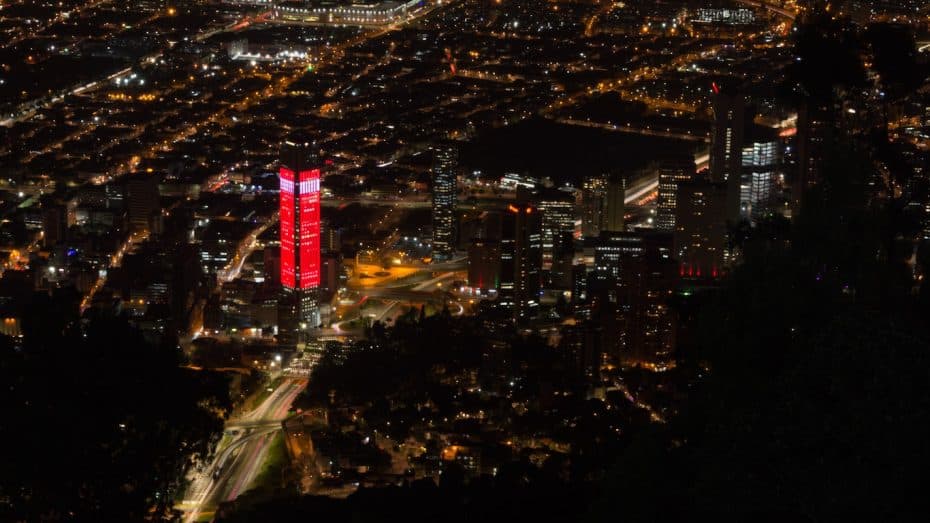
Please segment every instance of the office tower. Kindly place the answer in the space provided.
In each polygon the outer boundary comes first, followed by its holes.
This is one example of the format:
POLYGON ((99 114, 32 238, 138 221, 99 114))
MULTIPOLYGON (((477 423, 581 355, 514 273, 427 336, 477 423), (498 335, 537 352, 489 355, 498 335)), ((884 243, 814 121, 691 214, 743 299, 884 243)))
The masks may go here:
POLYGON ((594 271, 601 280, 609 280, 615 283, 619 281, 622 261, 624 257, 641 253, 644 248, 642 235, 635 232, 616 232, 604 231, 597 239, 589 239, 589 243, 594 243, 594 271))
POLYGON ((605 221, 602 231, 619 232, 624 231, 625 215, 625 199, 626 179, 618 175, 615 175, 610 177, 607 183, 605 201, 605 221))
POLYGON ((619 359, 629 364, 662 367, 671 362, 676 340, 676 317, 669 303, 677 284, 675 262, 664 257, 663 250, 671 248, 671 238, 668 234, 645 241, 645 249, 626 256, 622 263, 618 300, 623 332, 621 338, 625 343, 619 359))
POLYGON ((200 253, 203 269, 208 275, 217 276, 224 268, 228 266, 236 254, 236 242, 229 240, 238 236, 242 225, 236 222, 219 220, 212 220, 202 233, 200 244, 200 253))
POLYGON ((318 291, 320 286, 320 191, 321 165, 312 142, 301 138, 294 138, 286 141, 282 147, 279 172, 280 184, 280 206, 281 280, 286 298, 281 300, 285 305, 284 316, 286 326, 292 329, 296 326, 303 332, 319 325, 318 291))
POLYGON ((543 270, 550 270, 552 266, 557 242, 561 242, 563 234, 573 234, 575 224, 574 197, 568 193, 554 189, 549 189, 541 192, 537 197, 537 206, 541 214, 542 226, 543 254, 543 270))
POLYGON ((776 136, 760 137, 744 147, 742 153, 742 174, 740 208, 741 218, 748 219, 754 222, 770 212, 773 204, 774 191, 782 161, 781 143, 776 136))
POLYGON ((498 240, 478 238, 472 240, 468 250, 468 285, 484 294, 491 290, 496 290, 500 284, 501 257, 500 244, 498 240))
POLYGON ((742 95, 726 91, 713 83, 714 94, 712 106, 713 112, 713 119, 711 139, 710 168, 711 181, 718 183, 726 183, 727 195, 725 219, 733 223, 739 221, 739 209, 743 143, 746 117, 745 99, 742 95))
POLYGON ((587 296, 597 305, 593 317, 601 326, 605 335, 604 350, 614 362, 656 362, 655 353, 670 353, 673 342, 670 311, 667 304, 675 283, 667 276, 674 275, 675 264, 672 258, 672 234, 646 229, 626 232, 604 232, 598 239, 589 239, 594 245, 594 269, 590 275, 587 296))
POLYGON ((337 252, 327 252, 321 256, 321 290, 330 296, 336 292, 340 285, 340 274, 342 271, 342 255, 337 252))
POLYGON ((435 148, 432 169, 433 175, 432 204, 433 238, 433 258, 437 260, 446 260, 451 259, 454 253, 455 239, 455 214, 457 199, 456 177, 457 173, 457 149, 454 144, 444 143, 435 148))
POLYGON ((341 251, 342 245, 342 228, 325 219, 321 221, 321 251, 323 252, 336 253, 341 251))
POLYGON ((509 205, 507 211, 502 214, 502 237, 500 245, 501 272, 498 303, 511 308, 515 319, 519 321, 531 318, 538 310, 541 279, 542 249, 541 216, 537 208, 530 204, 520 202, 509 205))
POLYGON ((159 178, 156 174, 140 173, 129 174, 126 188, 128 205, 128 215, 131 229, 152 231, 152 221, 161 212, 158 186, 159 178))
POLYGON ((660 162, 657 167, 658 173, 658 184, 657 205, 655 229, 672 233, 675 229, 675 216, 677 197, 677 188, 679 183, 691 180, 694 176, 695 168, 693 157, 683 156, 679 158, 671 158, 660 162))
POLYGON ((677 197, 675 243, 674 251, 680 262, 680 272, 682 276, 697 277, 717 277, 723 265, 727 231, 725 221, 721 218, 725 213, 728 195, 728 184, 709 181, 702 179, 679 183, 677 197))
POLYGON ((603 232, 598 238, 586 240, 586 243, 593 246, 594 256, 594 273, 601 274, 603 279, 611 280, 615 283, 621 282, 624 262, 630 258, 642 256, 649 252, 658 260, 666 261, 673 258, 673 244, 672 235, 668 233, 646 229, 640 229, 636 231, 618 232, 603 232))
POLYGON ((604 226, 604 203, 607 191, 607 179, 603 176, 589 177, 584 181, 581 193, 582 237, 598 237, 604 226))

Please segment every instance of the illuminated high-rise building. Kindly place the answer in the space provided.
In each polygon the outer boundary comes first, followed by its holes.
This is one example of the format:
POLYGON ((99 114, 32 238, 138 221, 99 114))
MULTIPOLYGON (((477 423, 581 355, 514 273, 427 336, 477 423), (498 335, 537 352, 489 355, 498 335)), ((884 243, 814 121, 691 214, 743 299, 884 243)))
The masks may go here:
POLYGON ((455 214, 457 199, 456 177, 458 156, 456 147, 452 144, 445 143, 436 147, 432 169, 433 173, 432 204, 433 238, 432 246, 434 259, 441 260, 447 260, 452 258, 456 244, 455 225, 455 214))
POLYGON ((607 178, 604 176, 594 176, 586 179, 583 184, 581 195, 581 203, 582 237, 595 237, 599 236, 604 227, 605 211, 605 200, 607 188, 607 178))
POLYGON ((585 180, 582 190, 581 203, 582 237, 598 237, 603 231, 620 232, 624 230, 625 212, 626 178, 616 173, 605 175, 589 178, 585 180))
POLYGON ((502 232, 500 246, 500 277, 498 301, 501 305, 512 308, 515 320, 523 320, 533 317, 538 310, 541 284, 542 248, 541 215, 537 207, 526 203, 515 203, 509 205, 507 210, 502 214, 502 232))
POLYGON ((698 179, 678 184, 674 242, 674 251, 681 264, 680 269, 681 276, 694 277, 717 277, 721 270, 725 257, 726 240, 727 230, 724 216, 729 193, 727 184, 698 179))
POLYGON ((280 222, 281 264, 280 276, 285 295, 281 301, 289 310, 287 316, 289 326, 283 330, 279 324, 279 331, 297 328, 304 332, 319 325, 318 291, 321 279, 320 256, 320 197, 321 165, 313 143, 303 139, 288 139, 282 147, 281 151, 279 175, 280 179, 280 203, 279 212, 280 222))
POLYGON ((672 233, 675 229, 675 215, 677 203, 677 194, 678 184, 692 179, 695 171, 695 164, 692 156, 683 156, 679 158, 672 158, 661 161, 657 166, 658 174, 658 188, 656 216, 656 229, 672 233))
POLYGON ((672 234, 645 229, 625 232, 603 232, 599 238, 589 240, 594 246, 595 258, 594 269, 590 275, 588 298, 597 304, 598 311, 595 315, 603 330, 605 337, 602 345, 606 354, 616 362, 653 362, 667 359, 674 345, 672 320, 667 302, 674 285, 674 270, 672 234))
POLYGON ((574 198, 571 194, 555 189, 549 189, 541 192, 536 198, 542 221, 543 263, 543 270, 551 270, 554 260, 557 243, 561 241, 565 233, 570 235, 574 232, 575 222, 575 211, 574 198))
POLYGON ((754 222, 769 213, 772 207, 775 186, 780 173, 782 154, 781 145, 776 136, 770 139, 755 141, 745 146, 742 153, 743 179, 741 183, 740 212, 742 218, 749 219, 754 222))

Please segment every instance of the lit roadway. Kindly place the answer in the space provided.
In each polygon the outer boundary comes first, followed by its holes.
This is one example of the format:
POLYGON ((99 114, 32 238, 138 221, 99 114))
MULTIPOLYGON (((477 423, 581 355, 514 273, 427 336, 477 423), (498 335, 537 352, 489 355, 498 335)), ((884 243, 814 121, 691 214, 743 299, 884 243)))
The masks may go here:
POLYGON ((228 265, 217 273, 217 280, 225 284, 231 281, 238 277, 246 260, 258 246, 257 238, 262 234, 270 227, 278 222, 278 217, 276 212, 270 219, 259 226, 241 242, 234 257, 230 261, 228 265))
POLYGON ((93 0, 82 5, 76 6, 71 11, 62 11, 56 12, 54 17, 46 21, 45 25, 40 26, 36 28, 31 28, 27 31, 23 31, 19 36, 15 37, 0 45, 0 49, 4 49, 12 46, 28 38, 33 38, 39 36, 49 27, 55 24, 66 20, 75 15, 79 15, 84 11, 107 4, 112 3, 112 0, 93 0))
POLYGON ((285 378, 277 388, 255 409, 234 420, 227 422, 225 430, 233 439, 218 449, 210 463, 193 480, 186 493, 184 500, 176 508, 185 512, 185 521, 195 521, 199 518, 211 514, 220 503, 233 500, 248 489, 260 470, 272 441, 278 431, 282 429, 282 422, 287 416, 294 399, 306 387, 307 379, 285 378))
POLYGON ((626 6, 621 2, 615 3, 611 1, 606 3, 586 20, 584 34, 585 37, 593 37, 596 33, 596 25, 599 17, 607 14, 615 8, 622 8, 626 6))
MULTIPOLYGON (((295 68, 290 74, 281 77, 260 92, 247 95, 241 100, 222 108, 199 122, 193 123, 170 139, 152 145, 135 156, 126 163, 109 172, 108 178, 100 179, 101 183, 118 177, 132 171, 142 158, 152 158, 157 152, 170 152, 175 144, 197 133, 199 129, 212 124, 228 125, 227 114, 236 111, 247 111, 267 99, 284 95, 292 84, 304 76, 307 64, 312 64, 318 69, 339 61, 347 49, 371 39, 375 39, 400 28, 407 23, 418 18, 409 18, 402 21, 375 31, 363 33, 340 44, 328 47, 317 57, 311 57, 304 63, 295 68)), ((439 8, 451 5, 453 1, 428 7, 416 13, 418 17, 424 16, 439 8)), ((238 26, 227 26, 214 32, 213 34, 234 29, 238 26)))
MULTIPOLYGON (((43 103, 41 98, 34 99, 20 104, 18 108, 26 108, 20 110, 19 114, 0 120, 0 126, 10 126, 31 119, 41 110, 46 110, 64 100, 66 96, 73 96, 90 93, 114 79, 129 73, 135 67, 145 63, 153 62, 162 55, 161 51, 140 58, 136 65, 128 67, 99 79, 70 88, 64 89, 49 97, 43 103)), ((72 11, 59 13, 49 24, 56 23, 87 10, 109 4, 113 0, 97 0, 76 8, 72 11)), ((0 49, 8 47, 28 37, 35 37, 37 32, 43 31, 46 27, 40 27, 27 35, 15 38, 4 45, 0 45, 0 49)), ((135 27, 140 27, 160 18, 163 14, 158 10, 155 14, 137 23, 135 27)), ((107 37, 122 32, 122 27, 120 30, 103 35, 96 35, 97 38, 107 37)), ((97 126, 90 126, 91 130, 97 126)))
POLYGON ((710 137, 688 133, 675 132, 668 129, 664 130, 647 127, 633 127, 628 124, 624 125, 619 125, 607 123, 565 118, 556 118, 556 122, 564 124, 598 129, 615 132, 644 135, 690 141, 703 142, 708 142, 710 137))
MULTIPOLYGON (((361 304, 372 298, 386 301, 381 311, 370 316, 375 321, 385 321, 392 312, 390 319, 394 319, 402 313, 401 309, 397 307, 402 302, 416 302, 421 303, 430 302, 442 304, 449 303, 458 308, 452 313, 457 316, 464 315, 464 306, 447 292, 441 292, 442 282, 454 279, 457 273, 450 271, 420 283, 410 288, 402 288, 387 286, 379 287, 353 288, 361 296, 356 304, 361 304)), ((346 336, 358 332, 348 329, 343 329, 342 326, 357 319, 355 316, 342 321, 334 322, 330 328, 324 330, 324 335, 346 336)), ((419 269, 435 271, 435 267, 424 266, 419 269)))
MULTIPOLYGON (((115 268, 120 266, 123 256, 137 243, 144 241, 149 236, 147 231, 132 233, 117 251, 111 255, 108 268, 115 268)), ((80 309, 82 313, 91 305, 94 296, 106 282, 106 276, 99 276, 95 283, 81 302, 80 309)))
POLYGON ((753 7, 761 7, 786 18, 790 20, 795 20, 797 13, 792 11, 790 11, 773 3, 760 0, 737 0, 735 2, 753 7))
MULTIPOLYGON (((413 209, 431 208, 432 204, 430 199, 426 199, 421 196, 411 196, 394 199, 388 199, 360 196, 356 197, 324 198, 320 204, 324 207, 341 207, 352 204, 380 206, 388 206, 396 208, 413 209)), ((512 198, 501 197, 499 198, 478 198, 476 205, 460 199, 457 204, 460 209, 472 209, 477 208, 485 210, 504 209, 508 203, 512 203, 512 198)), ((625 203, 633 204, 644 195, 640 191, 646 186, 650 186, 652 191, 657 187, 657 176, 646 176, 634 181, 627 189, 625 203)), ((688 138, 688 135, 679 135, 675 133, 666 133, 662 131, 655 131, 656 135, 679 138, 681 139, 688 138)), ((700 137, 690 136, 691 140, 705 141, 700 137)), ((590 122, 583 122, 584 126, 590 122)))

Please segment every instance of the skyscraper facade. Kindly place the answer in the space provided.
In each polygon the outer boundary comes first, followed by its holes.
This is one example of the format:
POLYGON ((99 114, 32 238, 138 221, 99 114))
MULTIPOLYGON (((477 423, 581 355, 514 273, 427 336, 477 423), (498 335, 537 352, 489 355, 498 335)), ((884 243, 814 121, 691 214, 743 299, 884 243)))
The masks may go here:
POLYGON ((319 322, 318 292, 321 280, 320 259, 320 197, 321 165, 312 142, 301 139, 287 140, 282 148, 279 174, 280 182, 280 200, 279 204, 281 255, 280 281, 288 298, 282 301, 290 303, 296 320, 291 325, 295 324, 303 331, 317 326, 319 322))
POLYGON ((688 181, 678 184, 676 216, 676 230, 674 236, 674 250, 681 264, 680 270, 681 276, 696 277, 716 277, 724 263, 727 229, 723 216, 729 194, 727 184, 701 180, 688 181))
POLYGON ((557 242, 561 241, 564 234, 570 234, 574 232, 575 220, 574 199, 570 194, 557 190, 545 190, 537 196, 537 205, 542 215, 543 269, 550 270, 552 266, 557 242))
POLYGON ((582 237, 598 237, 603 228, 604 224, 604 204, 607 188, 607 181, 606 177, 600 176, 594 176, 586 179, 583 184, 581 194, 581 200, 580 204, 581 208, 582 232, 582 237))
POLYGON ((777 139, 763 141, 756 141, 744 147, 742 154, 743 179, 741 183, 740 213, 742 218, 755 221, 766 215, 771 209, 774 189, 781 164, 781 144, 777 139))
POLYGON ((456 243, 455 226, 455 214, 457 199, 456 179, 458 158, 456 145, 445 143, 436 147, 432 166, 433 182, 432 194, 433 250, 433 258, 439 260, 448 260, 453 256, 456 243))
POLYGON ((607 183, 605 203, 605 223, 602 231, 617 232, 623 232, 625 224, 625 205, 626 179, 618 175, 614 175, 609 179, 607 183))
POLYGON ((500 244, 498 240, 474 238, 468 250, 468 285, 482 293, 497 289, 500 282, 500 263, 501 259, 500 244))
POLYGON ((541 282, 542 250, 541 216, 537 207, 526 203, 514 203, 502 214, 502 235, 500 245, 501 268, 498 300, 501 305, 512 308, 516 320, 520 321, 533 317, 538 309, 541 282))
POLYGON ((126 187, 128 206, 129 223, 131 227, 137 230, 147 230, 151 232, 153 218, 161 213, 160 198, 158 186, 159 178, 156 174, 142 173, 133 173, 128 178, 126 187))
POLYGON ((658 186, 656 220, 656 229, 667 232, 673 232, 675 228, 675 213, 677 202, 677 189, 679 183, 691 180, 694 176, 695 166, 693 158, 686 157, 663 160, 657 165, 658 175, 658 186))
POLYGON ((586 179, 583 185, 581 195, 581 207, 582 237, 589 238, 595 238, 605 231, 620 232, 624 230, 625 218, 625 208, 626 178, 615 173, 586 179))

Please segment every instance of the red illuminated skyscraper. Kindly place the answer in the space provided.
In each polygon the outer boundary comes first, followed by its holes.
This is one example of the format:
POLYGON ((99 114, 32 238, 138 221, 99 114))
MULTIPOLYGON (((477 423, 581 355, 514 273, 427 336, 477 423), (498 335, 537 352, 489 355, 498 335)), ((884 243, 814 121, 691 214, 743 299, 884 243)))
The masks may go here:
POLYGON ((279 322, 279 331, 307 330, 317 327, 320 321, 317 294, 320 284, 320 196, 321 166, 313 142, 301 139, 289 139, 282 147, 279 175, 280 181, 280 203, 281 283, 285 290, 283 314, 279 322))

